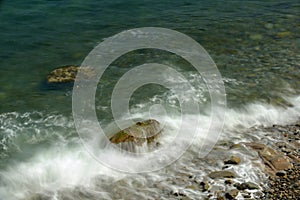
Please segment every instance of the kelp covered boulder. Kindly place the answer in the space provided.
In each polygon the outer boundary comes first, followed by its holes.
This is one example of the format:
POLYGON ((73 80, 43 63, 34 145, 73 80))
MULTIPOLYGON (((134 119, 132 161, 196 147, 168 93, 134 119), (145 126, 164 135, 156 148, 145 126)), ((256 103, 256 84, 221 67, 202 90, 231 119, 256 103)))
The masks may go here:
POLYGON ((153 119, 152 119, 147 120, 138 122, 131 126, 118 132, 111 137, 110 138, 110 142, 116 144, 121 144, 129 143, 133 144, 137 146, 141 146, 145 144, 150 145, 155 145, 158 137, 161 133, 161 126, 159 122, 153 119))
POLYGON ((82 79, 89 79, 93 77, 94 77, 95 74, 93 69, 89 67, 83 67, 81 68, 77 66, 69 65, 71 66, 65 66, 59 67, 50 72, 47 77, 47 82, 50 83, 63 83, 74 82, 76 78, 76 76, 79 70, 81 70, 82 74, 82 79))

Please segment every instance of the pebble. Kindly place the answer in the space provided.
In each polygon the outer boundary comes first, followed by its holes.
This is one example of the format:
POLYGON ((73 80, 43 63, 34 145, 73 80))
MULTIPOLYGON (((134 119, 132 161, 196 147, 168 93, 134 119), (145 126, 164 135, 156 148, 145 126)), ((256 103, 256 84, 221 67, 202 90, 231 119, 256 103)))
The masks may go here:
POLYGON ((286 174, 286 172, 284 171, 278 171, 276 174, 276 176, 285 176, 286 174))
POLYGON ((225 197, 228 199, 235 199, 237 196, 239 192, 237 189, 233 189, 231 190, 225 194, 225 197))
POLYGON ((231 156, 231 157, 223 162, 226 164, 232 164, 236 165, 240 164, 241 160, 239 157, 235 156, 231 156))
POLYGON ((207 191, 209 188, 209 184, 206 182, 204 181, 200 183, 200 184, 202 191, 203 192, 207 191))
POLYGON ((239 183, 234 184, 235 187, 239 190, 246 190, 244 189, 252 190, 259 189, 259 186, 254 183, 250 182, 246 182, 241 184, 239 183))
POLYGON ((226 179, 224 183, 230 185, 234 182, 230 179, 227 180, 226 179))

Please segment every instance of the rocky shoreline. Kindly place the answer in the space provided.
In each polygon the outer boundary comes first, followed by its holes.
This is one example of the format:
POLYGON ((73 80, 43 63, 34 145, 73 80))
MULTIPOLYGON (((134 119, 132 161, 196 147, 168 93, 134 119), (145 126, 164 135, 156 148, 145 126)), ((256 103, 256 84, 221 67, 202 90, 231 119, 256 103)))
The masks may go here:
MULTIPOLYGON (((300 200, 300 121, 291 125, 282 126, 278 125, 273 125, 272 127, 264 128, 259 127, 262 130, 266 133, 263 139, 261 138, 260 142, 250 142, 233 144, 229 145, 228 143, 222 146, 227 146, 228 150, 225 154, 229 153, 231 149, 235 149, 235 152, 243 152, 243 149, 249 151, 253 151, 255 155, 251 162, 254 163, 251 167, 257 167, 259 171, 265 174, 267 178, 265 182, 255 183, 238 179, 238 167, 243 159, 238 156, 233 155, 223 161, 224 165, 220 171, 214 171, 207 174, 207 176, 201 177, 202 181, 198 182, 193 176, 189 176, 196 184, 198 186, 191 186, 187 188, 199 189, 207 195, 202 199, 215 199, 219 200, 232 199, 247 199, 282 200, 287 199, 296 200, 300 200), (216 178, 217 179, 222 181, 215 182, 216 178), (234 168, 230 167, 233 165, 237 166, 234 168)), ((182 193, 175 192, 173 195, 185 200, 193 199, 182 193)), ((250 131, 255 131, 258 127, 252 129, 250 131)), ((219 143, 215 146, 223 145, 219 143)), ((207 157, 209 160, 210 154, 207 157)))
POLYGON ((278 142, 275 144, 280 151, 286 156, 291 157, 292 165, 289 169, 277 172, 275 176, 269 176, 268 182, 267 186, 264 191, 265 197, 264 199, 272 200, 279 199, 289 199, 300 200, 300 139, 299 141, 300 135, 300 121, 292 125, 284 126, 279 126, 275 125, 269 130, 277 132, 282 142, 278 142))
MULTIPOLYGON (((127 176, 123 179, 116 181, 103 179, 99 179, 101 186, 97 189, 108 192, 111 199, 151 199, 155 200, 168 199, 193 200, 193 199, 214 200, 225 200, 229 199, 246 200, 262 199, 263 200, 299 200, 300 188, 300 121, 291 125, 274 125, 271 127, 253 127, 246 131, 256 136, 251 140, 235 142, 229 139, 219 141, 211 152, 204 158, 193 156, 179 164, 175 162, 172 166, 174 173, 162 179, 153 181, 151 174, 142 174, 140 176, 127 176), (197 168, 198 171, 190 170, 190 167, 197 168), (145 198, 144 194, 152 198, 145 198), (148 180, 146 185, 143 181, 148 180), (260 132, 259 136, 255 135, 260 132)), ((78 188, 67 192, 63 190, 55 194, 60 199, 99 199, 99 197, 82 187, 79 194, 78 188)), ((52 193, 48 195, 42 194, 36 194, 25 200, 51 200, 52 193)), ((191 155, 195 155, 192 151, 191 155)))

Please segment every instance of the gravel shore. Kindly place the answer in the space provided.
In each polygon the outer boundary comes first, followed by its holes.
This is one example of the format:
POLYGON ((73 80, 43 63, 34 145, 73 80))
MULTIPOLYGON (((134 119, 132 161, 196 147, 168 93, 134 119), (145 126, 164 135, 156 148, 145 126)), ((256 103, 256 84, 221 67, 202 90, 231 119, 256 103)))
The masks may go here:
POLYGON ((268 184, 264 192, 265 194, 265 199, 272 200, 283 199, 287 199, 300 200, 300 139, 299 141, 300 135, 300 122, 291 125, 285 126, 280 126, 274 125, 273 128, 279 132, 280 140, 283 142, 277 142, 276 144, 278 148, 287 156, 291 158, 293 166, 289 169, 277 172, 275 176, 269 176, 268 184))

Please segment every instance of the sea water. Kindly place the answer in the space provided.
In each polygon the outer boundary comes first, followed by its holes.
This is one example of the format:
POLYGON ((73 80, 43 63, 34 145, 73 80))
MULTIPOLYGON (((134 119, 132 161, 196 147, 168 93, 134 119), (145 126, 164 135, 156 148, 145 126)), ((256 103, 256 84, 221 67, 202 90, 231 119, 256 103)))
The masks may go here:
MULTIPOLYGON (((141 27, 162 27, 176 30, 189 36, 202 45, 210 55, 218 67, 225 85, 227 102, 227 109, 218 111, 225 114, 224 128, 218 140, 231 140, 237 143, 260 138, 260 133, 250 134, 246 130, 254 126, 270 126, 274 124, 287 124, 297 121, 300 113, 300 100, 299 91, 300 77, 299 2, 291 0, 283 2, 235 1, 228 2, 220 1, 99 1, 94 0, 80 1, 71 0, 59 1, 20 0, 12 1, 1 0, 0 5, 0 135, 0 199, 10 200, 29 198, 36 194, 43 194, 44 198, 55 199, 153 199, 157 198, 169 199, 170 191, 181 190, 180 181, 186 172, 198 177, 211 170, 219 169, 219 163, 211 164, 210 160, 200 159, 199 151, 211 137, 207 136, 198 138, 200 142, 194 142, 188 150, 174 163, 155 172, 138 174, 128 174, 115 170, 96 161, 84 148, 75 128, 72 112, 72 86, 49 87, 45 80, 48 73, 56 67, 66 65, 80 65, 91 50, 105 39, 124 30, 141 27)), ((155 117, 165 123, 167 128, 165 135, 161 140, 161 146, 171 141, 174 146, 183 144, 185 139, 173 141, 172 135, 179 126, 184 126, 184 135, 189 136, 199 120, 202 124, 198 131, 203 134, 209 128, 210 95, 200 74, 188 63, 177 55, 157 50, 141 50, 126 54, 111 64, 105 72, 98 85, 95 105, 99 122, 104 127, 113 121, 110 102, 112 89, 121 76, 136 66, 144 63, 158 62, 172 67, 182 74, 193 86, 193 91, 182 90, 176 95, 167 89, 157 85, 149 85, 138 89, 132 96, 130 107, 132 118, 146 118, 152 105, 161 104, 166 108, 167 112, 155 117), (197 102, 200 107, 199 115, 187 115, 188 123, 181 124, 180 105, 177 99, 178 95, 197 102)), ((155 167, 157 163, 139 157, 128 163, 122 163, 122 153, 109 149, 103 149, 105 159, 117 164, 126 166, 128 170, 138 170, 150 165, 155 167)), ((257 169, 248 167, 251 163, 245 163, 238 170, 245 180, 258 181, 265 179, 257 169)), ((202 192, 186 189, 186 193, 192 198, 200 197, 202 192)), ((217 151, 213 158, 222 158, 222 151, 217 151)), ((172 80, 174 84, 180 86, 180 80, 172 80)), ((167 151, 165 156, 173 156, 167 151)), ((243 155, 250 159, 252 155, 243 155)))

